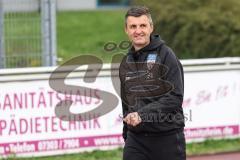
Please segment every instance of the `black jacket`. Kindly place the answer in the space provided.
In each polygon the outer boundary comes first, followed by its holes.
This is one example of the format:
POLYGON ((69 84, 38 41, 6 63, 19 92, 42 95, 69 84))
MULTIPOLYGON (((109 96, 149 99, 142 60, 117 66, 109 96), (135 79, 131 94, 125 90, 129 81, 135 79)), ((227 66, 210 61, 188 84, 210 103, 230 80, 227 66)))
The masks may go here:
POLYGON ((140 124, 134 127, 124 123, 123 132, 123 137, 126 141, 128 130, 135 133, 154 135, 169 134, 183 129, 184 125, 184 119, 182 105, 184 90, 184 86, 183 69, 181 64, 171 49, 165 45, 158 35, 151 36, 150 44, 136 52, 131 48, 120 64, 119 73, 121 84, 121 94, 123 114, 124 118, 129 112, 138 112, 142 120, 140 124))

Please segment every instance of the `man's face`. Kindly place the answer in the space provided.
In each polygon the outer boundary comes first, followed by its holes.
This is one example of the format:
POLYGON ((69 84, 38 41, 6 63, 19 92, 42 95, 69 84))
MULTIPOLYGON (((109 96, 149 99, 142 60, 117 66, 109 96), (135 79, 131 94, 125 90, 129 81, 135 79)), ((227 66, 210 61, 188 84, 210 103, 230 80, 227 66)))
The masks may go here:
POLYGON ((134 47, 138 47, 141 48, 149 44, 150 40, 150 34, 151 34, 153 30, 153 26, 151 25, 147 16, 145 15, 143 15, 139 17, 129 16, 127 19, 127 24, 125 27, 125 31, 127 34, 130 40, 131 41, 132 41, 134 47))

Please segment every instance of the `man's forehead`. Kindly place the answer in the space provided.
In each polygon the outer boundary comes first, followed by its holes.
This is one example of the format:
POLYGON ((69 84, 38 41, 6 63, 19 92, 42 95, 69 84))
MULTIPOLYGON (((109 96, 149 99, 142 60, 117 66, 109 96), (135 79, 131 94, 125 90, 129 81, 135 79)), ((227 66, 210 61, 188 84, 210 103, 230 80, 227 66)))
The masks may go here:
POLYGON ((144 15, 137 17, 131 16, 130 15, 127 19, 128 24, 134 24, 143 23, 147 23, 149 20, 147 16, 145 15, 144 15))

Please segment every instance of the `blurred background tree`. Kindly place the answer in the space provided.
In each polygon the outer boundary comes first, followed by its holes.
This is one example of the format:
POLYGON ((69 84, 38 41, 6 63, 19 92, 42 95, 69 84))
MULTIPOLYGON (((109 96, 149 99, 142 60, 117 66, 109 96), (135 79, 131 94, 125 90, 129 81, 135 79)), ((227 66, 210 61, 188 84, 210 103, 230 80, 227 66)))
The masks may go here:
POLYGON ((133 0, 133 5, 144 5, 150 8, 153 17, 155 29, 154 32, 159 33, 169 46, 173 48, 180 58, 202 58, 219 57, 240 56, 240 0, 168 0, 153 0, 149 1, 145 0, 133 0))

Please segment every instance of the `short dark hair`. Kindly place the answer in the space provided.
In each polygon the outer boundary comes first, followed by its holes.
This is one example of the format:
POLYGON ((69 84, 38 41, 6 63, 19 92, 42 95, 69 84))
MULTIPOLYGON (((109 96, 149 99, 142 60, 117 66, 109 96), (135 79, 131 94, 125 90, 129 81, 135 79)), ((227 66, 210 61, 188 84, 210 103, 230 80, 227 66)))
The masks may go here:
POLYGON ((151 16, 150 12, 148 8, 144 6, 133 6, 135 7, 131 7, 127 12, 125 16, 125 25, 127 25, 127 19, 129 16, 138 17, 143 16, 141 15, 146 15, 148 18, 151 25, 153 25, 152 17, 151 16))

